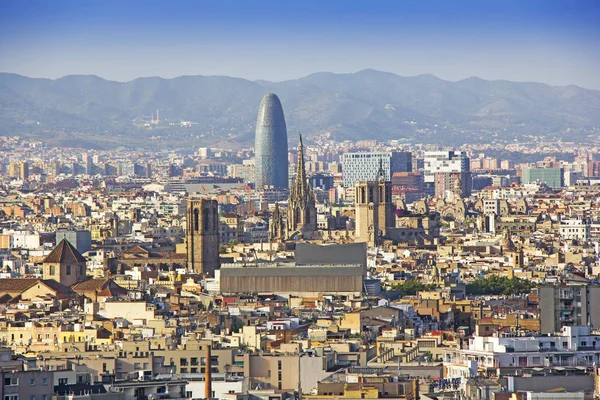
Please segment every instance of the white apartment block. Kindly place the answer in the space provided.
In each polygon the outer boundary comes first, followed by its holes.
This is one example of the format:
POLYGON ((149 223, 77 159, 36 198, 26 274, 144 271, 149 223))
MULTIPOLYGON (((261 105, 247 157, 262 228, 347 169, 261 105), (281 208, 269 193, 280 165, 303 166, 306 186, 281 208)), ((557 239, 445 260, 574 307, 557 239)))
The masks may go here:
POLYGON ((591 235, 590 225, 586 221, 579 219, 575 219, 569 220, 563 219, 565 220, 561 220, 559 230, 561 238, 565 240, 588 240, 591 235))
POLYGON ((453 173, 470 172, 470 160, 466 153, 467 152, 451 151, 429 151, 424 153, 424 157, 423 182, 433 184, 435 181, 435 173, 453 173))
POLYGON ((478 371, 483 373, 495 371, 499 368, 524 368, 564 366, 575 366, 590 367, 600 362, 600 335, 591 333, 591 326, 563 327, 559 334, 551 335, 527 336, 516 336, 512 333, 491 337, 475 336, 469 340, 467 348, 447 351, 444 356, 444 362, 445 376, 449 378, 456 377, 469 377, 473 375, 475 363, 478 371))

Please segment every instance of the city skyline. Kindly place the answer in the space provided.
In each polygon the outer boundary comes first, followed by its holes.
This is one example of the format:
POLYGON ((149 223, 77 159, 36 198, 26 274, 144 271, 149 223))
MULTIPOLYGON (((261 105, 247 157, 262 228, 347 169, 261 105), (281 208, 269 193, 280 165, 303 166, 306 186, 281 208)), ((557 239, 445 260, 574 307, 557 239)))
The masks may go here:
POLYGON ((34 1, 22 2, 4 1, 0 28, 0 70, 29 76, 55 78, 72 74, 94 74, 110 80, 128 81, 141 76, 223 75, 255 80, 284 81, 323 71, 346 73, 371 68, 408 76, 430 73, 446 80, 456 81, 474 76, 489 80, 533 81, 556 85, 575 85, 596 89, 600 89, 600 78, 596 72, 599 61, 600 28, 597 23, 600 13, 600 4, 592 1, 510 2, 391 2, 361 3, 319 2, 285 3, 263 2, 259 5, 232 1, 215 3, 181 1, 174 4, 159 1, 118 3, 111 1, 99 3, 60 2, 50 4, 34 1))

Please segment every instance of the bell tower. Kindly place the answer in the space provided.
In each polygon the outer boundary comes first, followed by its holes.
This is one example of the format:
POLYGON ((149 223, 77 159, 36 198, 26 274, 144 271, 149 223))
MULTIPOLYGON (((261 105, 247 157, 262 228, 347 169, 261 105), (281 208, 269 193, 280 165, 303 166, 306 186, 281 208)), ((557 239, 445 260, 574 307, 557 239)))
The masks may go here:
POLYGON ((355 242, 367 242, 369 246, 375 246, 379 244, 380 238, 384 237, 387 233, 387 228, 395 228, 395 206, 392 201, 392 191, 391 182, 386 180, 381 161, 380 166, 376 181, 360 181, 356 183, 355 190, 355 203, 356 227, 355 242))
POLYGON ((218 212, 218 204, 216 200, 201 198, 191 198, 187 201, 186 224, 187 266, 188 270, 207 275, 208 276, 214 276, 214 271, 219 267, 218 212))

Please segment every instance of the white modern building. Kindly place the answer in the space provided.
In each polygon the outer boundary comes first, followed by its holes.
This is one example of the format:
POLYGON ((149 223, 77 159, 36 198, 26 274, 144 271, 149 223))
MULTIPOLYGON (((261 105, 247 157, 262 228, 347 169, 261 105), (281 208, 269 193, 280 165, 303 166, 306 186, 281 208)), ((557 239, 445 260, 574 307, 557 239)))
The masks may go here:
POLYGON ((588 240, 591 235, 591 229, 590 225, 585 220, 579 219, 564 219, 560 221, 560 225, 559 230, 561 238, 565 240, 588 240))
POLYGON ((373 181, 378 179, 378 173, 381 166, 383 170, 385 181, 390 181, 394 172, 412 172, 412 153, 408 152, 355 152, 353 153, 344 153, 342 161, 343 183, 344 187, 354 187, 357 181, 373 181))
POLYGON ((480 373, 494 372, 499 368, 536 368, 570 366, 591 367, 600 362, 600 334, 593 334, 590 326, 563 327, 559 333, 552 335, 526 336, 517 336, 512 332, 500 334, 492 337, 476 336, 470 339, 466 348, 447 351, 444 356, 444 362, 445 376, 449 378, 456 377, 472 377, 475 370, 474 363, 480 373))
POLYGON ((470 172, 470 160, 466 153, 467 152, 453 151, 429 151, 424 153, 424 157, 423 182, 426 184, 435 184, 435 173, 453 173, 470 172))

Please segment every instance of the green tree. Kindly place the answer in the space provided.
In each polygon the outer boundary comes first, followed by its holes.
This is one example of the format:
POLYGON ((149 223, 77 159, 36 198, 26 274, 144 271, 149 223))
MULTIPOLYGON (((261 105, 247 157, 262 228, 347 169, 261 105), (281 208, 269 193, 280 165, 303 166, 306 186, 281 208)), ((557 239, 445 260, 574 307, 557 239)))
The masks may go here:
POLYGON ((528 293, 536 286, 534 282, 525 279, 502 277, 495 275, 491 275, 486 277, 477 279, 472 282, 466 284, 466 291, 467 295, 514 295, 528 293))
POLYGON ((403 282, 399 284, 395 284, 391 285, 391 289, 400 292, 402 296, 413 295, 420 291, 426 291, 435 289, 438 286, 434 284, 426 284, 414 279, 410 279, 403 282))

